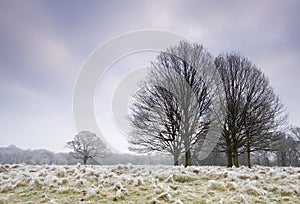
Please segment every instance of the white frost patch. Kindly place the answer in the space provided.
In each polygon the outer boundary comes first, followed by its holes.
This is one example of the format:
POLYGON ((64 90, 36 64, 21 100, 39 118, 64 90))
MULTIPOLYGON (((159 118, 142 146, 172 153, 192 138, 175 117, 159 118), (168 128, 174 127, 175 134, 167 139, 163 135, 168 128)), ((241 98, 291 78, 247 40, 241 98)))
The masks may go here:
POLYGON ((183 204, 183 203, 180 199, 176 199, 172 204, 183 204))
POLYGON ((134 181, 134 185, 136 186, 140 186, 145 184, 143 178, 140 176, 138 176, 134 181))
POLYGON ((116 191, 117 193, 121 195, 122 194, 123 195, 127 195, 128 193, 127 189, 123 187, 124 186, 120 183, 122 182, 118 182, 116 183, 115 184, 115 185, 111 187, 111 189, 116 191))
POLYGON ((224 182, 220 181, 217 181, 212 180, 208 181, 208 189, 213 190, 225 190, 225 186, 226 187, 224 182))
POLYGON ((300 193, 300 168, 284 167, 265 167, 255 166, 249 170, 247 167, 235 168, 231 168, 210 166, 192 167, 185 168, 182 166, 134 166, 130 164, 126 165, 108 166, 101 166, 81 165, 80 164, 73 166, 67 166, 45 165, 38 166, 24 165, 0 165, 0 203, 12 203, 16 197, 20 198, 22 196, 16 192, 33 190, 39 192, 48 192, 62 194, 63 200, 53 196, 44 197, 44 202, 55 203, 61 203, 68 202, 64 199, 71 195, 81 200, 83 195, 84 202, 94 203, 99 201, 101 204, 102 199, 110 199, 110 202, 122 200, 122 202, 127 203, 135 196, 141 195, 146 200, 138 201, 144 203, 189 203, 193 201, 216 203, 244 203, 263 202, 268 203, 277 202, 295 202, 295 200, 300 193), (137 190, 145 193, 136 194, 137 190))
POLYGON ((66 170, 64 169, 60 169, 56 172, 56 176, 62 178, 66 176, 66 170))
POLYGON ((257 196, 261 195, 265 195, 266 193, 266 191, 262 189, 258 188, 253 185, 249 183, 250 184, 246 184, 244 187, 244 192, 246 192, 248 194, 257 196))
POLYGON ((58 203, 54 200, 52 199, 47 203, 52 204, 56 204, 58 203))
POLYGON ((4 204, 9 203, 9 196, 4 196, 0 197, 0 204, 4 204))
POLYGON ((160 194, 156 197, 155 196, 155 200, 158 200, 171 201, 172 197, 168 192, 164 192, 160 194))
POLYGON ((100 190, 97 188, 89 188, 86 193, 85 199, 86 198, 88 199, 94 197, 98 194, 99 194, 100 190))
POLYGON ((172 174, 164 181, 167 183, 174 183, 174 181, 173 174, 172 174))

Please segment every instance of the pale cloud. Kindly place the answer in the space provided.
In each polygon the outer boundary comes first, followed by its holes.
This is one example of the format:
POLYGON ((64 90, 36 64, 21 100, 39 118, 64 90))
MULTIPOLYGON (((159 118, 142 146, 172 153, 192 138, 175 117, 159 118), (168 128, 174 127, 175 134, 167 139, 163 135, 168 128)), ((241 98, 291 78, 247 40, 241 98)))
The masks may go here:
POLYGON ((49 101, 53 102, 55 99, 45 93, 36 91, 35 89, 31 89, 28 87, 22 85, 15 81, 10 81, 12 80, 8 81, 5 81, 1 83, 0 92, 3 94, 16 96, 23 100, 23 103, 27 101, 38 103, 42 103, 48 101, 49 101))
POLYGON ((72 80, 76 75, 76 71, 80 68, 80 63, 76 57, 76 55, 72 53, 72 50, 68 47, 64 41, 58 38, 45 37, 35 36, 34 41, 28 42, 32 45, 30 55, 31 60, 36 63, 36 68, 43 71, 44 74, 50 74, 54 79, 58 79, 62 80, 63 79, 68 81, 72 80))
POLYGON ((54 79, 58 78, 61 80, 61 76, 69 80, 73 79, 76 72, 80 66, 81 62, 77 58, 76 52, 71 49, 64 40, 68 36, 61 37, 58 30, 56 30, 50 17, 46 15, 45 8, 37 1, 29 1, 23 4, 5 2, 6 7, 2 7, 1 12, 0 28, 3 35, 4 35, 11 40, 15 51, 15 59, 19 58, 18 54, 30 61, 32 66, 28 67, 30 69, 35 69, 45 75, 50 75, 54 79))
MULTIPOLYGON (((239 51, 254 62, 269 78, 276 92, 287 106, 290 112, 290 123, 300 126, 300 114, 298 104, 300 104, 300 95, 297 89, 300 85, 297 77, 300 73, 298 67, 300 56, 300 44, 298 38, 300 34, 299 15, 298 9, 300 3, 296 0, 279 1, 257 0, 244 2, 234 1, 151 1, 74 1, 36 1, 30 0, 22 2, 12 0, 8 1, 2 0, 0 4, 0 92, 2 99, 0 103, 0 120, 2 132, 10 137, 1 138, 0 146, 7 145, 14 143, 23 147, 45 147, 57 151, 62 149, 66 141, 70 140, 76 131, 74 127, 72 116, 72 93, 77 74, 85 58, 100 44, 119 34, 130 31, 146 29, 160 29, 175 32, 193 41, 203 44, 215 56, 222 52, 239 51)), ((126 74, 126 71, 111 71, 106 87, 97 99, 105 98, 98 106, 110 110, 111 95, 116 85, 126 74)), ((113 123, 108 117, 110 113, 102 114, 96 111, 97 117, 102 117, 102 125, 106 127, 107 134, 118 135, 113 123)), ((138 56, 126 60, 118 65, 134 68, 146 63, 138 56)), ((119 135, 113 139, 122 150, 128 145, 122 140, 118 140, 119 135)))

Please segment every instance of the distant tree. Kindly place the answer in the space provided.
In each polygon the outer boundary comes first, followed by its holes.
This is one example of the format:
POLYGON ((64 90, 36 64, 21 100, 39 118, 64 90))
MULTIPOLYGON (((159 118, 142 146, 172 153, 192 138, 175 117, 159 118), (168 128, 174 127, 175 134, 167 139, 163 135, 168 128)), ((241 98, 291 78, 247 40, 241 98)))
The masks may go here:
POLYGON ((294 137, 294 139, 300 142, 300 127, 292 127, 291 130, 292 137, 294 137))
POLYGON ((298 127, 291 127, 289 132, 287 132, 285 136, 281 140, 278 144, 277 153, 277 157, 279 165, 285 165, 300 166, 300 128, 298 127))
POLYGON ((83 164, 86 164, 89 159, 106 156, 105 155, 109 152, 109 150, 105 143, 98 137, 95 134, 88 131, 82 131, 77 134, 72 141, 67 142, 67 147, 74 150, 73 151, 72 156, 77 159, 83 160, 83 164))
POLYGON ((278 141, 276 154, 277 160, 279 166, 299 166, 300 164, 300 160, 299 162, 300 155, 299 142, 297 141, 290 135, 283 133, 282 133, 279 141, 278 141))

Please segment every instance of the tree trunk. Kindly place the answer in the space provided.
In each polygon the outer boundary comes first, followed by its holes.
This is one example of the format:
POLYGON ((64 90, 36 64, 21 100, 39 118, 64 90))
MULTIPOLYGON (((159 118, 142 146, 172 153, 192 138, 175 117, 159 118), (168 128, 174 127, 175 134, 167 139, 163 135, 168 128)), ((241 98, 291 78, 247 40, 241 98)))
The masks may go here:
POLYGON ((233 166, 232 159, 232 152, 230 148, 228 148, 226 154, 227 152, 227 160, 228 158, 227 163, 227 167, 232 167, 233 166))
POLYGON ((83 164, 86 165, 87 163, 88 157, 84 157, 83 160, 83 164))
POLYGON ((269 158, 267 153, 266 158, 266 162, 267 166, 270 166, 270 163, 269 158))
POLYGON ((234 165, 235 167, 239 167, 238 159, 238 155, 236 147, 234 150, 234 156, 233 154, 234 158, 234 165))
POLYGON ((185 163, 185 167, 190 166, 191 166, 191 154, 190 150, 186 150, 188 151, 185 153, 186 159, 185 163))
POLYGON ((174 165, 177 166, 179 165, 179 154, 175 153, 174 154, 174 165))
POLYGON ((251 156, 250 153, 251 155, 250 149, 249 145, 248 147, 247 145, 247 157, 248 163, 248 167, 251 168, 251 156))
POLYGON ((187 148, 185 154, 185 167, 190 166, 191 166, 191 153, 190 148, 187 148))
POLYGON ((281 154, 282 160, 282 166, 286 166, 285 155, 283 154, 281 154))
MULTIPOLYGON (((184 144, 185 152, 185 167, 190 166, 191 166, 191 157, 190 144, 188 135, 185 134, 184 136, 185 136, 184 144)), ((186 125, 186 130, 188 129, 186 125)))
POLYGON ((234 133, 233 138, 233 159, 234 165, 235 167, 239 167, 238 160, 238 150, 237 152, 238 146, 236 136, 234 133))
POLYGON ((248 146, 247 155, 248 159, 247 157, 248 161, 248 167, 251 168, 251 157, 250 153, 251 155, 250 150, 248 146))

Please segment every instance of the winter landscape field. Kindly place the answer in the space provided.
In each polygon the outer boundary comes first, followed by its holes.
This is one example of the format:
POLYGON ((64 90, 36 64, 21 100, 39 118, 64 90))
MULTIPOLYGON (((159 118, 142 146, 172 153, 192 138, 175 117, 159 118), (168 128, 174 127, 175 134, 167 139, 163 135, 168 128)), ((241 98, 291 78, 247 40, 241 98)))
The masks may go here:
POLYGON ((69 166, 47 165, 35 166, 14 164, 16 165, 4 165, 0 166, 0 203, 119 203, 227 203, 299 203, 300 199, 300 168, 286 167, 264 167, 256 166, 251 169, 245 167, 235 168, 231 168, 212 166, 194 167, 194 166, 186 168, 182 166, 135 166, 130 164, 126 165, 104 166, 88 166, 79 165, 69 166))

